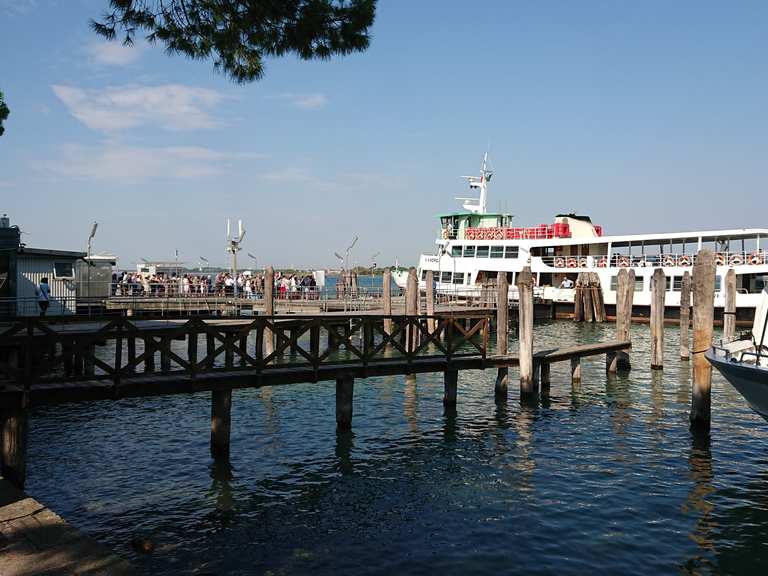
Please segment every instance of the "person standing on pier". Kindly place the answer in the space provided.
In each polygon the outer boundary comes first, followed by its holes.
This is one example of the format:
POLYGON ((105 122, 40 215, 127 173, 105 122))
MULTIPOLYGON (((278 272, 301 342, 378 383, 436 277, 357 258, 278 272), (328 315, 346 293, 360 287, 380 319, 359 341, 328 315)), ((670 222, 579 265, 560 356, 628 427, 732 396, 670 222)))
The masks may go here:
POLYGON ((40 311, 40 316, 45 316, 50 302, 50 288, 47 277, 43 277, 38 285, 35 289, 38 304, 40 311))

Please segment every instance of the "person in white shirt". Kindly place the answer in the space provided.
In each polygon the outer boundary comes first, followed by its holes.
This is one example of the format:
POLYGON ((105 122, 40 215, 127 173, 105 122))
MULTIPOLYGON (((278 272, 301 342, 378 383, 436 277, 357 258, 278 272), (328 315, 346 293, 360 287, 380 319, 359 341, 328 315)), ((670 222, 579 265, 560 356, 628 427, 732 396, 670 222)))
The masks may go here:
POLYGON ((573 282, 570 278, 566 277, 565 277, 561 283, 559 287, 559 288, 563 289, 570 289, 574 287, 574 283, 573 282))
POLYGON ((35 289, 38 305, 40 309, 40 316, 45 316, 50 303, 50 287, 48 283, 48 279, 44 276, 41 280, 39 285, 35 289))

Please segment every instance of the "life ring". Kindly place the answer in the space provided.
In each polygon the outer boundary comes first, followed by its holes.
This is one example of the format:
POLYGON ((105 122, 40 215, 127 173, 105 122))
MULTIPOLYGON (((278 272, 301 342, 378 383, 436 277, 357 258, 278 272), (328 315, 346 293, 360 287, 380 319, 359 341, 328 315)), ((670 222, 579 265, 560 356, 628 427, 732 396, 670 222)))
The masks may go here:
POLYGON ((583 257, 579 259, 579 267, 584 268, 585 268, 589 265, 588 264, 587 258, 583 257))
POLYGON ((733 254, 729 259, 729 264, 733 266, 744 264, 742 258, 740 254, 733 254))
POLYGON ((717 266, 721 266, 725 265, 725 257, 722 253, 718 253, 716 256, 716 264, 717 266))
POLYGON ((572 268, 573 268, 577 267, 577 262, 576 258, 571 257, 567 259, 567 267, 572 268))
POLYGON ((554 266, 558 268, 561 268, 565 266, 565 259, 561 257, 557 257, 554 261, 554 266))
POLYGON ((664 267, 672 267, 676 264, 673 257, 668 255, 664 257, 663 264, 664 267))
POLYGON ((629 267, 630 263, 629 257, 625 256, 621 256, 619 259, 619 266, 622 267, 629 267))
POLYGON ((689 256, 685 255, 684 255, 680 257, 679 261, 679 265, 685 267, 691 266, 691 260, 689 256))
POLYGON ((601 268, 603 268, 607 267, 607 259, 605 258, 601 258, 598 262, 597 266, 601 268))
POLYGON ((467 228, 465 231, 465 239, 469 240, 473 240, 475 237, 475 230, 472 228, 467 228))
POLYGON ((494 238, 498 240, 503 239, 504 239, 504 230, 500 228, 496 228, 494 232, 494 238))
POLYGON ((447 228, 442 230, 442 238, 446 240, 449 238, 449 232, 447 228))
POLYGON ((477 228, 475 234, 475 239, 480 240, 484 240, 485 238, 485 233, 484 229, 481 228, 477 228))
POLYGON ((753 265, 757 265, 762 263, 762 256, 760 252, 753 252, 750 256, 749 262, 753 265))

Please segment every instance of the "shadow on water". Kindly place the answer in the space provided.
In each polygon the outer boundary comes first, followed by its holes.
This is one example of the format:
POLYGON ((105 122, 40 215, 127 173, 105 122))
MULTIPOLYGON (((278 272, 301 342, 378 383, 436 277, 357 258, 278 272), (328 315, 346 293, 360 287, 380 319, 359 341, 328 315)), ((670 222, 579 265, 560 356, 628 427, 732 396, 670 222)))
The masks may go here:
POLYGON ((344 476, 349 475, 354 473, 354 467, 352 457, 352 451, 354 447, 354 433, 350 430, 337 430, 336 435, 335 455, 337 459, 338 467, 339 472, 344 476))
POLYGON ((714 514, 715 507, 711 501, 711 497, 715 491, 713 484, 713 473, 710 434, 706 432, 691 430, 691 446, 688 459, 689 476, 693 483, 685 501, 681 507, 681 511, 685 514, 696 517, 696 521, 689 537, 696 544, 698 553, 687 560, 681 568, 687 574, 699 574, 702 570, 709 571, 714 568, 711 558, 715 548, 714 539, 716 535, 717 527, 714 514))

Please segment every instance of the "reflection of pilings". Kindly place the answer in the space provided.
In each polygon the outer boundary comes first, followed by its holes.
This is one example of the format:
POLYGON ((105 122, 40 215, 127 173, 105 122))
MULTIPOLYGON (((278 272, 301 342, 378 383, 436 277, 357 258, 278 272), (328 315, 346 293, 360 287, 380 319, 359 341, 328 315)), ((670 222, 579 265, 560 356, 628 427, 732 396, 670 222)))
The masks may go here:
POLYGON ((404 398, 404 414, 408 423, 410 431, 414 433, 418 433, 417 407, 418 401, 416 381, 416 375, 409 375, 405 377, 404 398))
POLYGON ((342 475, 348 475, 354 472, 353 463, 351 457, 351 453, 354 446, 354 433, 350 430, 337 429, 336 438, 335 454, 338 460, 339 470, 342 475))
POLYGON ((714 506, 709 500, 710 496, 715 492, 715 488, 712 484, 713 476, 709 431, 701 430, 693 430, 691 439, 692 443, 689 458, 689 471, 693 485, 682 508, 683 513, 696 515, 695 526, 689 537, 704 552, 711 555, 715 550, 714 539, 718 527, 713 519, 714 506))

